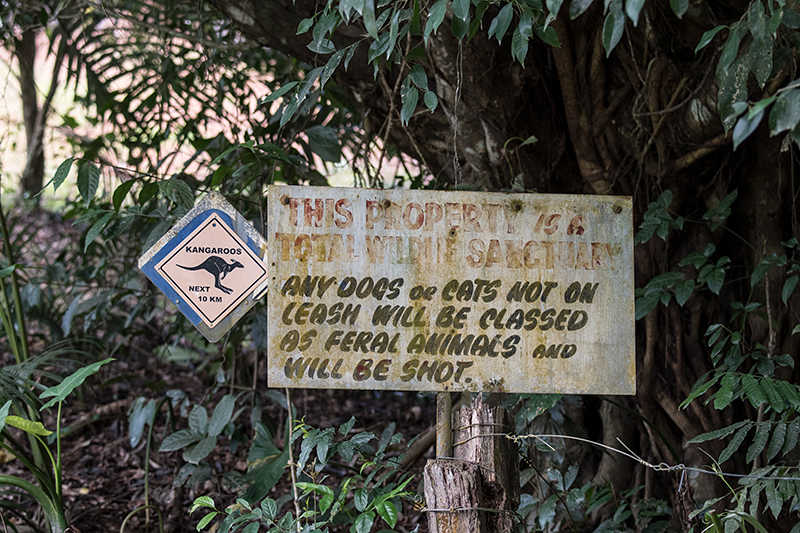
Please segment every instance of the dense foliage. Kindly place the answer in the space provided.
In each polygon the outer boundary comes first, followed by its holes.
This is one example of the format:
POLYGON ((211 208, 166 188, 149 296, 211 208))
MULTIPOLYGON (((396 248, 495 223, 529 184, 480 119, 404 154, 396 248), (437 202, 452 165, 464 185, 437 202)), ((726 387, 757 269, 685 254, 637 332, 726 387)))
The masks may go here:
MULTIPOLYGON (((35 375, 54 384, 72 363, 60 365, 64 338, 91 352, 95 372, 102 353, 117 354, 145 332, 159 340, 155 349, 194 361, 192 352, 214 353, 141 281, 133 262, 208 190, 221 190, 256 225, 263 224, 263 194, 267 183, 328 184, 326 175, 344 160, 358 185, 427 187, 632 195, 636 211, 637 337, 638 395, 634 398, 589 398, 531 395, 507 397, 520 436, 562 434, 583 440, 542 442, 532 437, 520 439, 523 489, 519 526, 528 531, 667 531, 755 529, 800 532, 798 341, 798 260, 796 159, 800 138, 800 94, 795 60, 800 49, 800 15, 794 2, 768 0, 687 2, 560 0, 311 1, 263 0, 197 3, 144 1, 0 2, 3 44, 18 57, 20 82, 32 74, 29 35, 45 32, 57 61, 53 84, 63 78, 91 117, 90 135, 76 136, 75 157, 60 164, 49 185, 59 189, 74 173, 78 189, 64 214, 82 227, 79 246, 34 272, 16 257, 11 239, 5 235, 0 291, 5 341, 15 359, 1 369, 0 424, 5 447, 26 458, 39 488, 0 477, 0 483, 29 491, 47 508, 53 530, 63 529, 57 454, 36 434, 42 422, 35 375), (587 440, 625 452, 600 454, 587 440), (83 337, 104 340, 103 349, 90 344, 83 337), (390 159, 399 171, 386 172, 390 159)), ((219 519, 223 528, 324 527, 369 531, 381 521, 394 528, 408 485, 382 473, 398 465, 384 460, 393 435, 350 434, 351 424, 336 432, 295 423, 286 400, 250 384, 237 396, 236 354, 249 342, 263 350, 267 341, 263 313, 253 314, 231 333, 214 363, 200 365, 222 397, 192 405, 181 391, 135 401, 130 418, 131 446, 157 438, 152 429, 161 416, 176 426, 159 442, 162 453, 181 450, 184 463, 176 482, 189 485, 227 477, 207 460, 213 449, 245 442, 251 447, 240 500, 229 507, 208 495, 192 508, 208 508, 202 526, 219 519), (307 478, 292 480, 299 491, 280 499, 265 498, 290 462, 307 478), (357 472, 330 486, 319 472, 335 454, 357 472), (264 423, 259 406, 271 400, 287 406, 287 426, 264 423)), ((50 97, 41 104, 28 97, 30 150, 38 155, 50 97)), ((10 499, 9 512, 25 515, 10 499)))

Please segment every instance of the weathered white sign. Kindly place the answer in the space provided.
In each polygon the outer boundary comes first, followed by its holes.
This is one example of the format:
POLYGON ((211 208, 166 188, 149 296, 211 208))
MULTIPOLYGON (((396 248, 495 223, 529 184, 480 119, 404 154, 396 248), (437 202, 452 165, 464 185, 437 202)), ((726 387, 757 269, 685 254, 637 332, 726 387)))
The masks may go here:
POLYGON ((401 390, 450 390, 607 394, 635 394, 632 210, 630 197, 387 190, 270 186, 268 194, 268 305, 269 357, 268 384, 273 387, 346 388, 401 390))

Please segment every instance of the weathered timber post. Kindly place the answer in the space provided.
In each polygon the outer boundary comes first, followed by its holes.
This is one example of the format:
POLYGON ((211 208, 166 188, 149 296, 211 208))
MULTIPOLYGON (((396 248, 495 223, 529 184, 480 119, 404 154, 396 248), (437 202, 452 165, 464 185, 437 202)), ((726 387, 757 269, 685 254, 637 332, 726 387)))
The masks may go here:
POLYGON ((517 445, 505 436, 512 430, 510 415, 501 407, 489 407, 479 395, 469 407, 463 407, 458 413, 453 432, 453 458, 438 458, 427 463, 424 475, 429 528, 430 533, 500 533, 513 530, 513 515, 519 504, 519 478, 517 445))

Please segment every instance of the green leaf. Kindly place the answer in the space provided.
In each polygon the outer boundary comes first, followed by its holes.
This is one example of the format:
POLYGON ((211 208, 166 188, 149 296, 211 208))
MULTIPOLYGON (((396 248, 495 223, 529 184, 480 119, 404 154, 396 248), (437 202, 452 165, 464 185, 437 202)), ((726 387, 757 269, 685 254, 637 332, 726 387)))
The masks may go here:
POLYGON ((297 28, 296 35, 300 35, 306 33, 314 24, 314 18, 305 18, 299 23, 297 28))
POLYGON ((761 379, 761 385, 768 398, 770 407, 777 412, 782 412, 787 408, 784 400, 777 388, 774 381, 770 378, 765 377, 761 379))
POLYGON ((384 501, 376 506, 376 511, 387 524, 393 529, 396 525, 398 513, 396 508, 391 501, 384 501))
POLYGON ((100 169, 90 161, 85 161, 79 166, 77 183, 80 195, 88 206, 91 201, 94 197, 99 185, 100 169))
POLYGON ((733 398, 733 392, 737 381, 735 374, 731 372, 726 372, 721 380, 720 389, 716 394, 714 398, 714 408, 718 410, 724 409, 726 407, 730 404, 733 398))
POLYGON ((368 34, 376 41, 378 38, 378 27, 376 21, 376 15, 375 11, 374 0, 364 0, 363 13, 363 21, 368 34))
POLYGON ((215 503, 212 497, 206 496, 201 496, 195 499, 189 511, 190 515, 196 510, 200 508, 205 508, 216 509, 215 503))
POLYGON ((211 419, 208 425, 208 435, 215 437, 220 435, 225 426, 231 421, 235 404, 235 396, 228 394, 222 398, 212 413, 211 419))
POLYGON ((206 527, 219 513, 216 511, 211 511, 202 518, 197 525, 196 528, 197 531, 200 531, 206 527))
POLYGON ((800 89, 794 89, 789 91, 781 93, 777 98, 770 113, 769 122, 771 135, 775 135, 784 131, 793 130, 800 121, 800 89))
POLYGON ((798 283, 798 274, 787 278, 783 286, 782 293, 782 300, 785 305, 793 293, 798 283))
POLYGON ((723 47, 721 56, 717 66, 717 75, 719 76, 721 72, 726 72, 734 62, 738 55, 738 51, 742 37, 742 33, 738 25, 734 25, 730 30, 728 37, 723 47))
POLYGON ((276 501, 270 498, 265 498, 261 503, 260 507, 262 511, 264 518, 269 521, 274 521, 278 510, 276 501))
MULTIPOLYGON (((529 45, 528 40, 523 33, 523 23, 521 22, 514 31, 512 35, 512 57, 521 64, 523 65, 528 52, 529 45)), ((529 22, 530 18, 528 18, 529 22)))
POLYGON ((8 400, 0 409, 0 431, 1 433, 5 425, 6 418, 8 415, 11 403, 11 400, 8 400))
POLYGON ((760 386, 757 378, 750 374, 743 375, 741 380, 743 391, 754 408, 759 408, 761 404, 766 403, 768 400, 766 395, 760 386))
MULTIPOLYGON (((644 0, 625 0, 625 11, 628 17, 633 23, 635 28, 638 24, 640 13, 644 5, 644 0)), ((688 0, 671 0, 671 5, 673 6, 673 10, 675 9, 674 4, 676 1, 680 1, 685 2, 688 4, 688 0)))
POLYGON ((174 191, 177 198, 177 203, 188 210, 194 207, 194 195, 190 186, 182 180, 178 179, 170 179, 174 187, 174 191))
MULTIPOLYGON (((753 73, 761 88, 763 88, 772 71, 773 63, 773 41, 768 37, 756 39, 752 42, 748 52, 750 65, 753 73)), ((751 5, 760 4, 760 2, 755 2, 751 5)))
POLYGON ((498 14, 492 21, 489 28, 488 37, 490 38, 495 37, 500 44, 509 27, 513 17, 513 4, 509 2, 505 4, 498 14))
POLYGON ((13 415, 7 415, 5 419, 5 424, 22 430, 30 434, 41 436, 50 436, 53 432, 46 429, 42 422, 36 421, 36 422, 13 415))
POLYGON ((429 10, 424 33, 424 38, 426 43, 431 33, 436 34, 439 27, 443 21, 447 10, 447 0, 437 0, 429 10))
POLYGON ((787 424, 784 422, 779 422, 776 426, 773 432, 773 435, 768 448, 766 461, 770 464, 781 450, 784 444, 787 430, 787 424))
POLYGON ((535 27, 535 31, 538 37, 545 43, 555 48, 560 48, 561 44, 558 39, 557 31, 551 26, 542 26, 538 25, 535 27))
POLYGON ((169 452, 181 449, 198 441, 203 438, 203 435, 189 429, 183 429, 169 435, 163 441, 158 451, 160 452, 169 452))
POLYGON ((54 192, 61 186, 67 177, 71 169, 72 165, 74 161, 74 158, 69 158, 60 164, 56 170, 52 179, 53 189, 54 192))
POLYGON ((686 12, 688 8, 688 0, 670 0, 670 6, 673 12, 678 18, 682 18, 686 12))
POLYGON ((798 438, 800 435, 800 418, 796 418, 790 422, 787 427, 786 435, 781 454, 784 455, 794 450, 798 442, 798 438))
POLYGON ((108 223, 115 215, 115 213, 106 213, 90 227, 85 237, 84 248, 84 254, 89 246, 102 231, 108 223))
POLYGON ((733 130, 733 142, 734 150, 736 150, 740 144, 754 132, 763 118, 764 114, 763 110, 751 119, 748 115, 742 115, 737 121, 733 130))
POLYGON ((357 533, 369 533, 372 527, 374 520, 374 513, 370 511, 370 512, 360 514, 357 518, 354 525, 355 531, 357 533))
POLYGON ((715 268, 709 272, 706 282, 710 291, 718 296, 724 283, 726 273, 723 268, 715 268))
POLYGON ((611 0, 610 4, 610 8, 605 18, 602 35, 604 48, 608 58, 613 50, 620 41, 624 31, 624 26, 625 20, 622 13, 621 0, 611 0))
POLYGON ((438 99, 436 95, 433 91, 427 90, 424 94, 424 102, 427 108, 432 112, 437 108, 438 104, 438 99))
POLYGON ((205 437, 195 444, 189 446, 183 451, 182 458, 187 462, 193 464, 197 464, 204 459, 214 450, 217 441, 217 437, 205 437))
POLYGON ((586 11, 592 4, 595 0, 572 0, 569 7, 569 15, 570 19, 575 19, 586 11))
POLYGON ((419 97, 419 90, 414 87, 410 87, 402 93, 402 98, 401 119, 404 124, 408 124, 411 117, 416 109, 419 97))
MULTIPOLYGON (((297 81, 293 81, 283 85, 277 90, 272 92, 260 102, 263 104, 270 103, 276 100, 290 91, 296 87, 300 83, 297 81)), ((233 147, 229 149, 228 153, 234 149, 233 147)), ((214 164, 212 161, 212 166, 214 164)))
POLYGON ((695 54, 708 45, 719 32, 724 29, 729 27, 724 25, 719 25, 712 29, 707 31, 702 35, 700 40, 694 51, 695 54))
POLYGON ((749 421, 745 421, 745 425, 736 432, 728 445, 723 451, 718 459, 719 464, 722 464, 728 460, 740 447, 753 424, 749 421))
POLYGON ((469 12, 470 0, 452 0, 452 8, 453 16, 463 21, 469 20, 469 12))
POLYGON ((676 301, 682 308, 685 304, 691 296, 694 290, 695 282, 693 279, 688 279, 683 282, 676 285, 675 289, 675 293, 676 301))
POLYGON ((772 425, 768 422, 764 422, 757 425, 756 432, 753 441, 748 449, 746 456, 746 462, 750 463, 754 461, 757 456, 761 454, 765 447, 769 437, 769 431, 772 425))
POLYGON ((121 206, 124 200, 135 182, 132 178, 118 185, 113 194, 113 205, 116 212, 119 212, 121 206))
POLYGON ((57 385, 49 388, 40 394, 39 399, 53 398, 40 408, 40 412, 58 402, 62 402, 66 397, 85 381, 85 379, 94 374, 104 365, 114 360, 114 358, 108 358, 82 368, 78 370, 63 380, 57 385))
POLYGON ((189 428, 194 432, 201 434, 205 434, 208 427, 208 418, 207 411, 203 405, 195 405, 191 411, 188 418, 189 428))
POLYGON ((750 70, 750 57, 748 53, 738 57, 730 68, 719 70, 717 74, 719 88, 718 93, 718 110, 723 122, 726 133, 734 126, 738 114, 734 107, 736 103, 746 101, 747 92, 746 87, 747 80, 750 70))
POLYGON ((635 302, 635 320, 639 320, 651 312, 658 304, 660 300, 661 291, 650 291, 640 298, 637 298, 635 302))
POLYGON ((692 391, 688 397, 680 404, 680 408, 684 409, 693 401, 704 394, 713 386, 717 383, 721 376, 718 374, 713 377, 710 381, 704 382, 708 374, 700 377, 693 387, 692 391))
POLYGON ((317 125, 307 128, 305 131, 309 141, 309 145, 312 151, 324 161, 337 163, 341 158, 341 146, 336 132, 333 128, 328 126, 317 125))
POLYGON ((423 67, 418 64, 414 64, 410 69, 409 76, 408 76, 413 83, 422 90, 428 90, 428 80, 427 75, 423 67))
POLYGON ((369 503, 369 492, 363 488, 359 488, 354 491, 354 505, 358 511, 363 512, 367 507, 369 503))

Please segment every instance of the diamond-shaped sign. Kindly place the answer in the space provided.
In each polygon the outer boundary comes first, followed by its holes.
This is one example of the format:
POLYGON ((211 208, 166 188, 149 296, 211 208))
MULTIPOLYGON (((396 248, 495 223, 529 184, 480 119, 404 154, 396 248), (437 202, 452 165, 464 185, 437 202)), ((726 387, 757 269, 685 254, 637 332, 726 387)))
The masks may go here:
POLYGON ((210 341, 215 342, 251 307, 264 291, 267 269, 261 257, 266 253, 266 244, 262 236, 219 194, 212 193, 199 203, 140 259, 139 266, 156 286, 160 288, 210 341))

